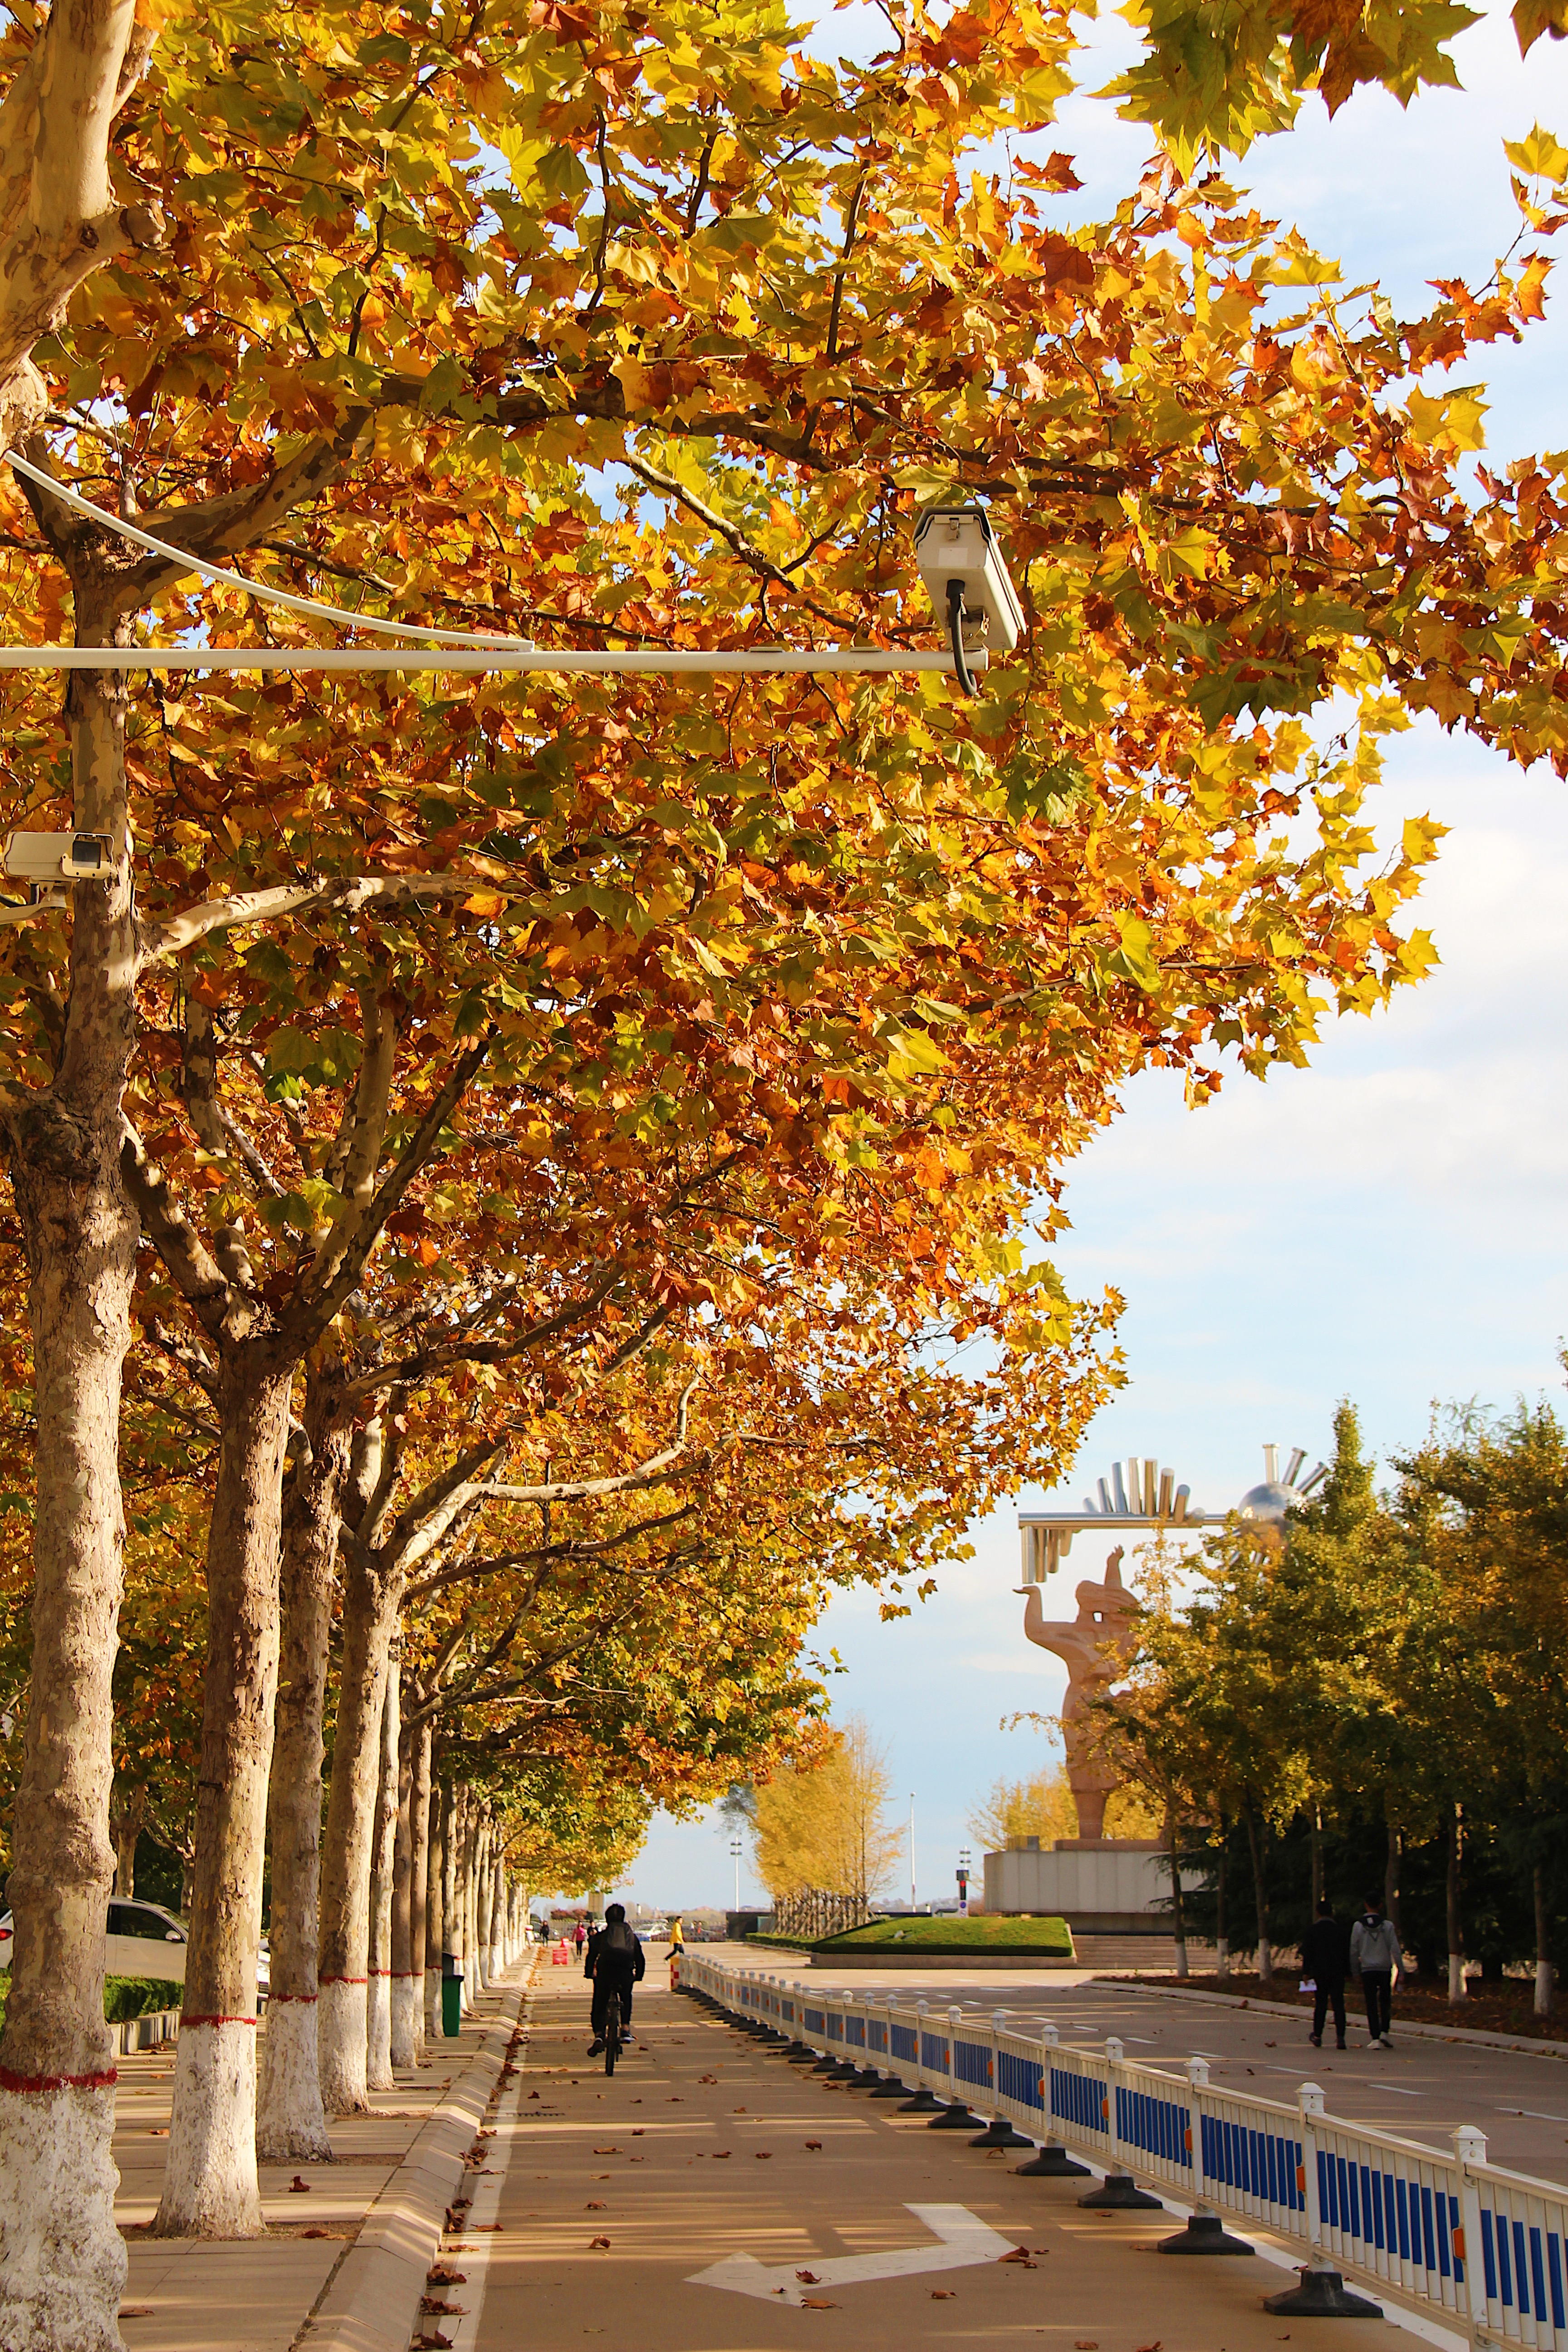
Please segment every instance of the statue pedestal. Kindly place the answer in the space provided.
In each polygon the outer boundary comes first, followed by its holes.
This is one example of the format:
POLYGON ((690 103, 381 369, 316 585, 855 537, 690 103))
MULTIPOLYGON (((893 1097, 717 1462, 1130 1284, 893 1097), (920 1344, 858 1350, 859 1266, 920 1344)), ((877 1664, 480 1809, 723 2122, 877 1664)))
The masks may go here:
POLYGON ((1164 1844, 1159 1840, 1058 1840, 1052 1849, 1014 1849, 984 1855, 984 1907, 988 1913, 1064 1916, 1076 1934, 1170 1936, 1171 1874, 1164 1844))

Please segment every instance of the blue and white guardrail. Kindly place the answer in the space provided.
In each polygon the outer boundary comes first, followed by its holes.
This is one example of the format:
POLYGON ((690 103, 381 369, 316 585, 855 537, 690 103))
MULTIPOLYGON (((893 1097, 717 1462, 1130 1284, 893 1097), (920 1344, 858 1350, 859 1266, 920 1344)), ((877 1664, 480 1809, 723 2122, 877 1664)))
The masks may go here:
POLYGON ((1321 2089, 1304 2083, 1293 2106, 1210 2084, 1207 2062, 1194 2056, 1178 2072, 1127 2060, 1121 2042, 1064 2045, 1054 2024, 1022 2013, 945 2008, 884 1990, 831 1992, 691 1954, 681 1962, 680 1986, 820 2051, 1009 2124, 1037 2145, 1065 2145, 1112 2176, 1125 2173, 1200 2211, 1248 2221, 1300 2247, 1309 2270, 1337 2270, 1453 2328, 1482 2352, 1521 2346, 1534 2352, 1568 2352, 1568 2189, 1489 2164, 1483 2133, 1461 2126, 1443 2151, 1327 2114, 1321 2089))

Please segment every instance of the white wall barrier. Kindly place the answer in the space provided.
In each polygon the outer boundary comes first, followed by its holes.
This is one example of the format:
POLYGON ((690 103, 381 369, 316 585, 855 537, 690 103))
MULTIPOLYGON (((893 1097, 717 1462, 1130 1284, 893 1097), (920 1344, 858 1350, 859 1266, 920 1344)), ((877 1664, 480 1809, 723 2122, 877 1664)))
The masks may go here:
POLYGON ((816 2050, 969 2106, 978 2117, 1003 2117, 1037 2144, 1061 2143, 1111 2174, 1127 2172, 1194 2210, 1252 2221, 1299 2247, 1310 2270, 1336 2270, 1451 2326, 1483 2352, 1520 2346, 1532 2352, 1568 2352, 1568 2188, 1507 2171, 1487 2162, 1485 2135, 1460 2127, 1445 2152, 1326 2114, 1320 2088, 1303 2084, 1294 2107, 1210 2084, 1207 2062, 1193 2057, 1179 2073, 1126 2060, 1121 2042, 1064 2046, 1054 2025, 1016 2013, 941 2009, 887 1991, 829 1992, 689 1954, 681 1986, 816 2050))

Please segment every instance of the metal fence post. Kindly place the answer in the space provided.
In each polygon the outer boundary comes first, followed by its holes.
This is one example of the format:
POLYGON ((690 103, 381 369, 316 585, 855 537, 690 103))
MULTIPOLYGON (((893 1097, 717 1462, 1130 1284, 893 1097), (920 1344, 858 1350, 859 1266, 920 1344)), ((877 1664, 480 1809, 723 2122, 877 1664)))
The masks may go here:
POLYGON ((1470 2168, 1487 2161, 1487 2137, 1476 2126, 1459 2126, 1452 2134, 1459 2190, 1460 2223, 1455 2234, 1454 2252, 1463 2265, 1463 2283, 1473 2345, 1481 2348, 1493 2344, 1485 2274, 1479 2189, 1470 2168))
POLYGON ((1345 2289, 1341 2272, 1330 2263, 1323 2243, 1318 2168, 1317 2122, 1324 2115, 1324 2094, 1320 2086, 1307 2083, 1299 2089, 1299 2112, 1302 2143, 1302 2179, 1300 2185, 1305 2200, 1309 2261, 1301 2267, 1300 2286, 1284 2294, 1265 2299, 1265 2309, 1280 2315, 1356 2315, 1382 2317, 1381 2306, 1345 2289))
POLYGON ((1118 2105, 1118 2095, 1125 2049, 1120 2038, 1109 2037, 1105 2042, 1106 2088, 1104 2103, 1104 2117, 1109 2141, 1106 2179, 1100 2188, 1079 2199, 1080 2207, 1097 2210, 1136 2210, 1161 2209, 1163 2200, 1138 2189, 1126 2168, 1121 2154, 1118 2105))
POLYGON ((1054 2054, 1060 2044, 1058 2030, 1050 2020, 1043 2020, 1040 2028, 1039 2077, 1042 2117, 1042 2145, 1034 2158, 1016 2168, 1017 2174, 1048 2178, 1086 2177, 1089 2168, 1073 2160, 1056 2131, 1051 2112, 1051 2078, 1054 2054))
POLYGON ((1208 2063, 1201 2057, 1189 2058, 1186 2067, 1189 2087, 1186 2134, 1192 2166, 1192 2183, 1194 2209, 1183 2230, 1159 2243, 1159 2252, 1182 2255, 1249 2255, 1255 2251, 1249 2243, 1225 2232, 1221 2213, 1205 2199, 1201 2098, 1209 2083, 1208 2063))
POLYGON ((928 2129, 973 2129, 969 2101, 960 2094, 956 2073, 955 2046, 963 2014, 961 2006, 950 2005, 947 2011, 945 2053, 946 2098, 943 2112, 932 2117, 928 2129))

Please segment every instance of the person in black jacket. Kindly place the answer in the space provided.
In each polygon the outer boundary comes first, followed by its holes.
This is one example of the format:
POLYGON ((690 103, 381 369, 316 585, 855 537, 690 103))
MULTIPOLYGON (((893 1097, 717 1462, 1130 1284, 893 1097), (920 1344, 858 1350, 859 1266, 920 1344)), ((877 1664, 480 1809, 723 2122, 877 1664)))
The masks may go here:
POLYGON ((1346 2049, 1345 1980, 1349 1951, 1349 1935, 1345 1927, 1335 1916, 1331 1903, 1326 1896, 1319 1901, 1317 1916, 1303 1939, 1301 1953, 1304 1975, 1315 1984, 1313 2031, 1310 2040, 1321 2048, 1327 2011, 1332 2002, 1338 2049, 1346 2049))
POLYGON ((623 2038, 629 2040, 633 1987, 645 1974, 646 1964, 641 1943, 626 1922, 624 1906, 615 1902, 606 1906, 604 1927, 587 1938, 584 1974, 593 1981, 592 2019, 593 2039, 588 2055, 599 2055, 605 2048, 605 2014, 611 1988, 618 1992, 623 2038))

